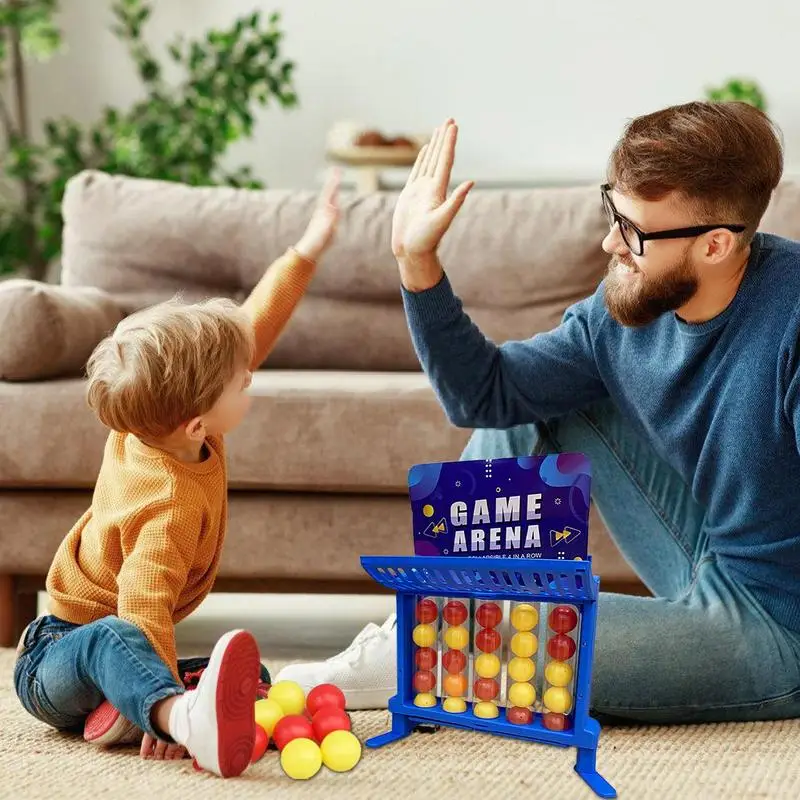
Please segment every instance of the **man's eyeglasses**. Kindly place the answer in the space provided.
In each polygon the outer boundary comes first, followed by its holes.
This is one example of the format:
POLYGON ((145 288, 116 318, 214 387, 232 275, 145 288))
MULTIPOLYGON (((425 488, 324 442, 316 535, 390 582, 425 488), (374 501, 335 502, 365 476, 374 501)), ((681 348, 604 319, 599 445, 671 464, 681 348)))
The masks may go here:
POLYGON ((643 255, 645 241, 684 238, 692 238, 720 228, 737 233, 744 231, 747 226, 739 224, 728 224, 706 225, 674 229, 648 233, 641 231, 637 226, 617 212, 610 197, 611 184, 604 184, 601 189, 603 207, 609 222, 609 227, 613 228, 615 224, 619 225, 620 233, 626 245, 633 254, 639 256, 643 255))

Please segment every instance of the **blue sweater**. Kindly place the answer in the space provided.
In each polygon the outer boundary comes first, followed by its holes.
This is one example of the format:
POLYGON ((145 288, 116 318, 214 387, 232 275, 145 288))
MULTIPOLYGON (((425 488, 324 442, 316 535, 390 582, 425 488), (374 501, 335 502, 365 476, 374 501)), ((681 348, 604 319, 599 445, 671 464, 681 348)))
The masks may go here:
POLYGON ((609 397, 663 460, 682 476, 697 502, 705 508, 710 547, 728 573, 742 581, 781 625, 800 631, 800 243, 769 235, 757 234, 745 274, 734 301, 718 316, 702 324, 687 324, 671 313, 642 328, 628 328, 616 322, 606 310, 603 285, 590 297, 568 309, 559 328, 524 341, 508 342, 499 346, 486 339, 463 310, 446 277, 434 288, 415 294, 402 291, 406 312, 416 352, 449 419, 456 425, 471 428, 502 428, 557 417, 584 405, 609 397))

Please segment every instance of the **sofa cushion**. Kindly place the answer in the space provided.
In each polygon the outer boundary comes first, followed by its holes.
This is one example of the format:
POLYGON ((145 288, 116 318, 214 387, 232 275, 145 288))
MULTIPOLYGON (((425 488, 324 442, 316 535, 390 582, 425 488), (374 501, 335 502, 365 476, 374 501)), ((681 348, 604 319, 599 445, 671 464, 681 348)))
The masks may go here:
MULTIPOLYGON (((70 180, 64 198, 63 281, 69 285, 95 285, 113 294, 130 310, 184 291, 189 298, 222 295, 242 299, 257 282, 266 266, 299 239, 311 215, 317 196, 309 191, 255 191, 186 186, 180 184, 122 177, 87 171, 70 180)), ((597 186, 513 191, 473 191, 443 242, 440 256, 468 311, 489 337, 497 341, 523 338, 556 325, 567 305, 593 292, 608 262, 600 244, 607 231, 597 186)), ((366 196, 343 195, 341 221, 335 243, 324 258, 307 294, 268 360, 271 368, 419 370, 402 309, 397 267, 390 248, 392 215, 397 194, 378 193, 366 196)))
MULTIPOLYGON (((230 479, 232 488, 328 491, 362 491, 368 493, 406 493, 408 467, 417 462, 457 459, 469 433, 449 425, 423 373, 358 373, 270 370, 255 374, 252 386, 253 408, 243 424, 227 438, 230 479)), ((45 486, 76 488, 92 487, 99 469, 107 432, 86 406, 83 381, 77 379, 24 384, 0 383, 0 487, 45 486)))
MULTIPOLYGON (((223 579, 261 579, 267 581, 264 589, 269 590, 269 580, 364 580, 365 591, 378 590, 360 566, 360 555, 383 554, 412 555, 412 541, 410 508, 407 497, 340 494, 312 494, 232 492, 229 499, 229 531, 222 556, 219 577, 223 579)), ((6 491, 0 492, 0 574, 45 575, 61 539, 91 503, 91 493, 81 491, 6 491)), ((632 584, 637 578, 621 556, 593 508, 590 520, 590 544, 594 573, 601 576, 604 588, 611 582, 632 584)))
POLYGON ((111 332, 124 315, 121 309, 104 291, 90 287, 61 287, 29 280, 16 279, 0 283, 0 379, 14 381, 34 380, 52 377, 80 374, 94 348, 104 336, 111 332))

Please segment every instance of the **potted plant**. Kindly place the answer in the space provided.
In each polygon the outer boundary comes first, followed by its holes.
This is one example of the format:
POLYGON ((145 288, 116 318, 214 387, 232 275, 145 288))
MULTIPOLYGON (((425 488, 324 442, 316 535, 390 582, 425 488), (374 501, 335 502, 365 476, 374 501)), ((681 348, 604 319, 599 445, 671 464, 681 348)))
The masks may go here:
POLYGON ((255 125, 254 108, 274 103, 286 109, 298 104, 292 81, 295 64, 281 55, 282 32, 278 13, 264 19, 260 12, 236 19, 229 29, 208 31, 204 38, 189 42, 178 35, 167 49, 166 57, 179 66, 182 76, 176 83, 166 81, 161 57, 152 51, 142 35, 154 4, 143 0, 112 0, 113 34, 125 43, 144 89, 144 98, 126 109, 106 107, 97 121, 85 126, 68 117, 46 121, 42 137, 35 137, 28 117, 25 60, 50 58, 60 50, 63 41, 55 21, 59 0, 8 0, 0 6, 0 76, 10 87, 9 97, 0 97, 0 124, 5 132, 6 147, 1 162, 8 190, 0 203, 0 273, 20 272, 39 280, 60 251, 62 226, 60 205, 67 180, 87 168, 138 177, 178 181, 194 185, 262 186, 247 166, 230 173, 222 168, 220 161, 233 141, 252 135, 255 125))

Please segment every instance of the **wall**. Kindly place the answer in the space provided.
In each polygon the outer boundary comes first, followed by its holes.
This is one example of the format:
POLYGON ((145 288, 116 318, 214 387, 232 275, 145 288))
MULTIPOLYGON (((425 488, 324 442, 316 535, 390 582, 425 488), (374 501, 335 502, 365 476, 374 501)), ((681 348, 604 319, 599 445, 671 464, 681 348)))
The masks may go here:
MULTIPOLYGON (((800 172, 800 108, 795 83, 800 4, 787 0, 757 4, 743 0, 673 0, 672 4, 622 0, 548 0, 460 0, 405 0, 401 3, 373 0, 157 0, 149 38, 158 47, 180 30, 192 37, 257 7, 282 10, 286 53, 298 62, 297 85, 302 107, 289 113, 277 108, 262 113, 256 139, 233 148, 229 163, 249 163, 274 187, 312 186, 323 165, 324 136, 335 120, 353 119, 390 130, 426 131, 451 114, 461 125, 457 174, 477 178, 555 178, 595 180, 603 172, 607 155, 627 117, 701 96, 704 86, 738 73, 755 77, 767 91, 773 116, 785 132, 788 172, 800 172)), ((62 24, 71 50, 46 66, 33 68, 30 80, 34 120, 63 113, 90 121, 107 102, 123 106, 137 96, 138 85, 123 50, 107 29, 111 19, 108 0, 63 0, 62 24)))

